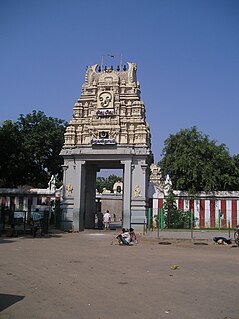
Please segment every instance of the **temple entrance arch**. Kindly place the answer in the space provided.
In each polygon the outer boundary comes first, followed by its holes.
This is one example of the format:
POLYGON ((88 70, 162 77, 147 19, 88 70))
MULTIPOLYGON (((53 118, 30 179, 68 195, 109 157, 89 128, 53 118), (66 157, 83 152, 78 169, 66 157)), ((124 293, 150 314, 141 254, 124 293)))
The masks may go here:
POLYGON ((111 215, 111 219, 110 228, 113 229, 122 228, 122 224, 123 216, 122 212, 123 210, 123 169, 107 168, 100 168, 97 173, 96 188, 96 222, 95 224, 97 229, 101 229, 104 227, 102 220, 103 215, 108 209, 111 215))
POLYGON ((122 226, 126 228, 132 227, 142 228, 146 218, 148 201, 149 166, 152 162, 152 158, 149 126, 146 121, 144 104, 141 100, 139 83, 136 79, 136 65, 128 62, 128 70, 115 70, 106 67, 104 71, 97 69, 97 65, 87 67, 85 82, 82 88, 81 96, 75 104, 73 110, 74 114, 65 132, 65 142, 61 154, 64 159, 63 169, 64 173, 63 181, 62 228, 77 231, 95 227, 96 195, 96 177, 98 169, 109 168, 122 169, 124 186, 123 199, 122 226))

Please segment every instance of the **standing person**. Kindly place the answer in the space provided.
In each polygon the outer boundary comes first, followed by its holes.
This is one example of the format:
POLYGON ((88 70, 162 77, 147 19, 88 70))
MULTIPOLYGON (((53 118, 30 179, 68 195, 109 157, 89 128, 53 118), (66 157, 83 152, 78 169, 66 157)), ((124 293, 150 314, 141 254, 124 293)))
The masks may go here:
POLYGON ((38 230, 42 228, 41 227, 40 220, 34 220, 33 218, 33 236, 35 239, 38 230))
POLYGON ((109 210, 107 210, 104 215, 103 218, 103 222, 106 230, 109 230, 110 228, 111 216, 109 212, 109 210))

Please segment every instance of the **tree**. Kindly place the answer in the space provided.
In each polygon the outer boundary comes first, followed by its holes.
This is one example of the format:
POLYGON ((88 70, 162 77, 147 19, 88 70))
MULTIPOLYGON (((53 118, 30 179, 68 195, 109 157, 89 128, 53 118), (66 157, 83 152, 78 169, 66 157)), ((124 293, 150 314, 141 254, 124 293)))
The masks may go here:
POLYGON ((12 187, 18 185, 21 181, 22 176, 24 171, 24 154, 21 147, 22 142, 21 140, 21 136, 18 129, 18 125, 10 121, 5 121, 0 128, 0 143, 1 147, 0 158, 0 187, 12 187))
POLYGON ((190 224, 190 212, 184 212, 180 210, 177 208, 175 196, 172 189, 171 190, 170 188, 169 193, 164 202, 164 216, 165 226, 168 228, 189 228, 190 224))
POLYGON ((198 131, 195 126, 190 129, 183 129, 174 135, 170 135, 168 139, 164 142, 163 157, 159 164, 163 176, 169 175, 171 179, 173 189, 184 190, 194 193, 201 191, 218 191, 216 190, 226 191, 239 190, 239 156, 231 157, 228 150, 224 144, 217 145, 215 141, 210 140, 208 136, 198 131))
POLYGON ((96 188, 100 194, 101 193, 102 193, 105 183, 105 178, 103 177, 97 177, 96 180, 96 188))
POLYGON ((96 188, 100 194, 101 193, 102 193, 104 187, 112 192, 113 192, 113 187, 116 182, 124 180, 122 178, 116 175, 112 174, 113 175, 109 175, 107 178, 101 177, 97 177, 96 182, 96 188))
POLYGON ((4 140, 5 150, 5 154, 0 156, 0 178, 2 183, 2 187, 16 187, 20 185, 30 185, 33 187, 46 187, 49 179, 51 175, 57 175, 60 180, 62 172, 61 167, 63 160, 59 154, 64 142, 64 133, 67 123, 63 120, 58 119, 46 116, 43 112, 34 110, 32 113, 25 116, 21 114, 17 122, 5 121, 0 131, 0 141, 4 140), (11 143, 12 147, 8 148, 6 143, 11 143), (8 163, 4 163, 7 157, 8 163))

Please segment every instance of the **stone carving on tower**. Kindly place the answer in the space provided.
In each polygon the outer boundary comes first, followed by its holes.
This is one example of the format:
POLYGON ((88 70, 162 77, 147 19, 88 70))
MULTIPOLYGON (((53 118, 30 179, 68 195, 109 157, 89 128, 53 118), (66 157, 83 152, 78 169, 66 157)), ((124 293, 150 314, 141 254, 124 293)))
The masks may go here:
POLYGON ((164 191, 165 184, 161 174, 160 167, 156 164, 151 164, 150 169, 151 172, 150 177, 150 182, 155 186, 158 191, 163 193, 164 191))
POLYGON ((88 67, 85 76, 85 82, 82 87, 82 92, 73 109, 73 116, 69 123, 65 133, 65 137, 64 148, 81 147, 93 147, 101 145, 112 145, 123 146, 128 145, 133 147, 138 146, 150 149, 151 145, 150 130, 145 117, 145 107, 143 102, 140 97, 140 86, 136 76, 136 72, 137 68, 135 63, 128 63, 128 69, 121 70, 117 69, 117 71, 107 67, 103 70, 96 64, 88 67))

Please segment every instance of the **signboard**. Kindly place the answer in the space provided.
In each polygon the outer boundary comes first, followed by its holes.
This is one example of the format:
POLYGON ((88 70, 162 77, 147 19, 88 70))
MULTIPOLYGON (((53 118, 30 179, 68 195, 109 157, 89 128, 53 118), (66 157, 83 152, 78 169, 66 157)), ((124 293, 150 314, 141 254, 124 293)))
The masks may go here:
POLYGON ((116 143, 115 139, 105 139, 101 138, 103 139, 92 139, 91 142, 92 145, 115 145, 116 143))
POLYGON ((24 220, 25 216, 25 212, 23 211, 16 211, 18 212, 14 212, 14 218, 17 219, 23 218, 24 220))
POLYGON ((31 216, 34 222, 35 221, 40 220, 44 218, 44 212, 31 212, 31 216))
POLYGON ((98 111, 97 109, 96 115, 99 117, 113 116, 114 114, 114 109, 99 109, 98 111))
MULTIPOLYGON (((13 215, 14 219, 14 225, 18 226, 25 223, 26 221, 26 212, 22 211, 15 211, 13 215)), ((25 225, 24 225, 24 229, 25 227, 25 225)))

